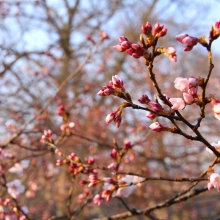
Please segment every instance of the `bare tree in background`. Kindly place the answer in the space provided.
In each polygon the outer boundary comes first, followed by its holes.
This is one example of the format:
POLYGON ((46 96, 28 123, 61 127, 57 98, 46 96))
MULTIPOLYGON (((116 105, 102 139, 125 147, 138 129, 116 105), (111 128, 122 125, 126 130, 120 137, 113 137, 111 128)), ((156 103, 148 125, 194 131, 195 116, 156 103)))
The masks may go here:
MULTIPOLYGON (((209 3, 182 1, 145 0, 140 2, 130 0, 76 1, 61 0, 57 1, 0 1, 1 30, 0 43, 1 52, 0 81, 1 158, 0 165, 1 182, 0 213, 5 220, 7 215, 14 219, 23 219, 106 219, 110 215, 114 219, 130 218, 137 219, 196 219, 214 218, 219 215, 218 204, 218 195, 216 191, 206 192, 207 176, 203 178, 198 177, 202 171, 208 168, 213 158, 205 152, 205 145, 171 133, 153 134, 148 127, 152 122, 145 117, 147 111, 125 108, 123 115, 123 122, 118 130, 114 125, 105 125, 105 117, 119 106, 121 100, 115 97, 101 98, 96 94, 104 84, 105 86, 113 75, 120 75, 137 105, 140 96, 146 92, 153 101, 156 91, 149 77, 147 69, 142 59, 136 60, 124 53, 119 53, 112 48, 118 43, 118 36, 123 35, 133 42, 139 42, 140 26, 148 21, 152 24, 159 22, 165 25, 168 29, 167 35, 159 41, 159 46, 174 46, 178 52, 178 63, 172 63, 163 56, 156 57, 154 70, 162 91, 174 97, 179 97, 181 93, 174 88, 173 82, 177 76, 188 77, 197 74, 202 77, 206 77, 209 68, 205 51, 201 52, 201 48, 195 48, 192 53, 179 53, 183 47, 175 42, 175 35, 191 30, 191 35, 201 36, 208 33, 210 24, 200 22, 211 10, 209 3), (115 162, 113 148, 121 152, 116 178, 122 178, 129 174, 134 174, 147 178, 128 198, 115 197, 99 206, 93 203, 93 197, 103 191, 103 182, 98 178, 95 187, 91 186, 91 172, 98 170, 100 178, 111 176, 110 164, 115 162), (19 196, 13 195, 8 191, 11 181, 20 180, 25 189, 19 188, 21 192, 19 196), (126 152, 120 151, 128 140, 134 145, 126 152), (69 159, 76 162, 70 164, 69 159), (197 186, 197 180, 201 180, 197 186)), ((218 140, 218 122, 212 115, 211 106, 207 106, 206 119, 199 130, 210 143, 218 140)), ((218 95, 219 81, 217 77, 218 67, 216 66, 208 88, 209 94, 218 95)), ((187 106, 183 114, 192 124, 200 111, 193 106, 187 106)), ((180 127, 190 133, 186 125, 180 127)))

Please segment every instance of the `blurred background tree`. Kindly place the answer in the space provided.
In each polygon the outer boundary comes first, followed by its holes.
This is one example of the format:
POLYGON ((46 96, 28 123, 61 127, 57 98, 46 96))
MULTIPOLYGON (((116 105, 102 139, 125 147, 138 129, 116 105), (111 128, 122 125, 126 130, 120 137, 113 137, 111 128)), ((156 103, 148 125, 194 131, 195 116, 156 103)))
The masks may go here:
MULTIPOLYGON (((182 53, 183 47, 175 42, 175 35, 185 32, 198 37, 205 33, 208 37, 209 26, 219 19, 215 14, 220 5, 217 1, 203 1, 143 0, 139 2, 132 0, 90 0, 67 0, 45 1, 0 1, 0 16, 1 34, 0 39, 1 57, 0 72, 1 130, 1 145, 4 150, 11 153, 15 156, 14 160, 9 162, 1 161, 8 169, 18 162, 27 159, 31 161, 30 165, 21 178, 26 187, 26 193, 21 196, 21 203, 28 206, 30 219, 68 219, 68 213, 74 215, 78 219, 91 219, 115 214, 126 210, 121 200, 113 199, 99 207, 92 204, 90 198, 83 204, 79 202, 78 197, 83 191, 83 187, 79 187, 78 178, 73 179, 65 167, 55 167, 57 156, 40 141, 43 130, 52 129, 54 139, 61 137, 63 133, 60 126, 65 123, 56 111, 58 106, 63 105, 69 114, 68 122, 75 122, 74 132, 63 137, 58 146, 67 154, 74 152, 81 158, 95 157, 97 165, 107 166, 112 162, 109 156, 109 152, 113 147, 113 138, 122 147, 124 139, 128 139, 134 143, 133 149, 124 159, 122 166, 123 171, 155 176, 162 176, 179 178, 183 177, 198 177, 200 173, 210 162, 212 157, 204 154, 205 146, 171 134, 152 134, 148 127, 152 122, 145 117, 146 112, 129 109, 124 109, 122 126, 117 130, 114 125, 106 126, 105 119, 106 115, 116 109, 121 100, 114 97, 102 98, 98 97, 97 93, 102 86, 107 84, 112 75, 118 75, 124 80, 126 87, 135 102, 145 93, 152 98, 156 94, 142 59, 135 60, 123 53, 119 53, 112 48, 118 43, 118 36, 123 35, 133 42, 139 42, 140 26, 148 21, 152 24, 159 22, 165 25, 169 33, 159 42, 159 46, 173 46, 177 49, 178 63, 173 63, 163 56, 156 58, 155 69, 156 76, 163 92, 173 97, 178 97, 182 95, 174 88, 173 83, 176 77, 202 76, 207 74, 208 66, 205 50, 199 46, 194 48, 191 53, 182 53), (102 43, 80 71, 75 72, 84 61, 93 44, 98 42, 100 31, 106 32, 110 38, 102 43), (66 82, 64 88, 57 93, 63 82, 66 82), (65 81, 71 74, 71 78, 65 81)), ((161 219, 203 219, 220 215, 218 207, 219 196, 216 191, 202 194, 194 199, 157 210, 152 214, 161 219)), ((136 208, 144 208, 164 201, 171 198, 188 187, 189 183, 173 183, 157 181, 148 181, 135 191, 128 199, 130 206, 136 208)), ((201 130, 208 141, 213 142, 217 141, 219 132, 218 124, 211 114, 211 106, 207 111, 207 120, 201 125, 201 130)), ((220 68, 216 65, 211 83, 208 89, 209 93, 218 95, 219 83, 217 76, 220 68)), ((192 122, 198 118, 199 110, 194 106, 187 106, 183 114, 192 122)), ((13 175, 7 172, 8 181, 13 179, 13 175)), ((131 219, 145 219, 142 215, 131 219)), ((214 55, 214 64, 219 61, 214 55)), ((91 196, 98 192, 91 192, 91 196)), ((2 196, 6 191, 2 190, 2 196)))

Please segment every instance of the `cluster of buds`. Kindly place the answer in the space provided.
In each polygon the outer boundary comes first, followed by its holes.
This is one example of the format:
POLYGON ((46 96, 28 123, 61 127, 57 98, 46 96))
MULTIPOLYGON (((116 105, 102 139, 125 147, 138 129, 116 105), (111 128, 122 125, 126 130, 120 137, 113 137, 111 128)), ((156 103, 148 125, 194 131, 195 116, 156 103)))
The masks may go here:
POLYGON ((161 24, 157 22, 154 26, 154 27, 153 29, 150 23, 151 22, 146 22, 148 23, 142 25, 141 28, 142 33, 145 35, 146 35, 147 39, 147 44, 152 45, 152 42, 153 44, 155 38, 157 38, 165 36, 167 32, 167 28, 164 28, 164 25, 161 25, 161 24))
POLYGON ((174 110, 180 110, 184 109, 186 105, 190 105, 196 102, 197 102, 198 98, 197 91, 198 91, 199 79, 194 77, 190 77, 189 79, 180 77, 177 77, 174 82, 174 87, 182 92, 183 92, 183 98, 169 98, 167 99, 171 102, 172 106, 171 108, 174 110))
POLYGON ((122 112, 121 108, 116 109, 114 112, 109 113, 106 117, 106 124, 108 124, 112 122, 113 121, 114 121, 117 128, 119 128, 119 127, 121 123, 122 119, 121 114, 122 116, 122 112))
POLYGON ((125 52, 131 56, 135 58, 141 58, 139 57, 144 56, 146 50, 139 44, 130 42, 127 38, 123 36, 119 36, 119 40, 120 44, 113 47, 116 50, 120 52, 125 52))
POLYGON ((47 141, 51 143, 53 143, 52 132, 51 130, 44 130, 44 132, 42 136, 41 135, 41 140, 39 140, 43 143, 45 143, 45 141, 47 141))
MULTIPOLYGON (((153 29, 151 25, 148 21, 147 23, 142 25, 141 29, 142 33, 146 36, 146 41, 142 35, 140 37, 140 43, 133 43, 126 38, 125 36, 119 36, 119 42, 121 43, 115 46, 114 45, 114 49, 120 52, 125 52, 131 56, 135 58, 138 58, 143 57, 148 60, 151 56, 151 54, 148 50, 151 46, 155 46, 159 37, 162 37, 166 35, 167 31, 167 29, 163 27, 165 26, 158 23, 157 22, 154 27, 153 29)), ((166 55, 172 61, 176 62, 177 58, 176 54, 176 50, 172 47, 167 47, 169 48, 158 48, 158 50, 156 50, 155 56, 159 55, 162 53, 166 55)))
POLYGON ((25 206, 23 206, 19 208, 21 211, 19 211, 17 207, 11 204, 13 203, 8 198, 6 199, 0 198, 0 219, 9 220, 25 220, 27 219, 25 215, 22 214, 28 214, 29 211, 27 207, 25 206))
MULTIPOLYGON (((121 114, 122 116, 122 109, 127 107, 131 105, 127 102, 122 102, 124 103, 121 103, 119 107, 114 111, 110 113, 106 116, 106 124, 108 124, 112 122, 113 121, 114 121, 117 128, 119 128, 119 127, 121 123, 122 119, 121 114)), ((130 95, 127 93, 125 93, 124 99, 125 97, 128 98, 130 101, 130 95)))
MULTIPOLYGON (((158 102, 150 100, 148 96, 145 94, 143 94, 138 100, 141 104, 145 104, 149 107, 155 112, 159 113, 163 112, 164 109, 158 102)), ((149 112, 146 116, 148 118, 152 120, 158 116, 154 113, 153 112, 149 112)))
POLYGON ((185 46, 184 51, 191 51, 195 45, 199 42, 199 39, 195 37, 190 36, 187 34, 180 34, 175 37, 177 41, 179 41, 181 43, 186 45, 186 48, 185 46))
POLYGON ((97 94, 101 96, 107 96, 111 95, 120 96, 121 93, 125 91, 124 87, 124 83, 123 82, 118 75, 114 75, 116 76, 112 76, 112 80, 110 81, 108 85, 102 87, 102 88, 97 94))

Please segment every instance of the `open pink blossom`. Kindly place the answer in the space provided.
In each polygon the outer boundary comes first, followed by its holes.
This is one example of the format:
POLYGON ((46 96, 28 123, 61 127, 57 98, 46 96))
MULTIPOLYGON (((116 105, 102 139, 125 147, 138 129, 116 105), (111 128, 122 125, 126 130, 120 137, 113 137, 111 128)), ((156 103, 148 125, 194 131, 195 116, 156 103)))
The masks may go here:
POLYGON ((188 92, 189 86, 189 82, 187 78, 177 77, 174 82, 174 87, 182 92, 188 92))
POLYGON ((174 110, 180 110, 184 109, 186 104, 185 103, 183 99, 181 98, 170 98, 169 101, 171 102, 172 106, 171 108, 174 110))
POLYGON ((217 192, 220 192, 220 175, 216 173, 212 173, 210 176, 210 177, 207 187, 208 187, 208 191, 209 190, 214 187, 215 188, 219 191, 217 192))

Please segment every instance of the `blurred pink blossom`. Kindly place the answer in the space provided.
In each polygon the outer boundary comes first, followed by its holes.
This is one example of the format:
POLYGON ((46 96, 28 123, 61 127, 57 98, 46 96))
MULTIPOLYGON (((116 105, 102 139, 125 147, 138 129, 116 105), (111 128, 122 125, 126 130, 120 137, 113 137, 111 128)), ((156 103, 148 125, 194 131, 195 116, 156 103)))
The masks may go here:
POLYGON ((21 183, 22 182, 18 179, 15 180, 10 182, 9 182, 6 184, 8 192, 13 198, 17 199, 20 194, 24 192, 25 188, 21 183))
POLYGON ((215 188, 219 191, 217 192, 220 192, 220 175, 216 173, 212 173, 210 176, 210 177, 207 187, 208 187, 208 191, 209 190, 214 187, 215 188))
POLYGON ((172 106, 171 108, 174 110, 180 110, 184 109, 186 104, 185 103, 183 99, 181 98, 170 98, 169 101, 171 102, 172 106))

